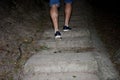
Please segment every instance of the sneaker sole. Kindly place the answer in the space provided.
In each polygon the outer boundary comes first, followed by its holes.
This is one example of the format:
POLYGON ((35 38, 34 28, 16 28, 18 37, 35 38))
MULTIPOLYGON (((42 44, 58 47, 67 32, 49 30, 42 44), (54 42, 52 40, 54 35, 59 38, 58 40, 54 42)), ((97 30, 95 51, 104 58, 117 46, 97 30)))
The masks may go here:
POLYGON ((62 39, 62 37, 60 36, 55 36, 55 39, 62 39))
POLYGON ((71 31, 69 30, 62 30, 65 31, 71 31))

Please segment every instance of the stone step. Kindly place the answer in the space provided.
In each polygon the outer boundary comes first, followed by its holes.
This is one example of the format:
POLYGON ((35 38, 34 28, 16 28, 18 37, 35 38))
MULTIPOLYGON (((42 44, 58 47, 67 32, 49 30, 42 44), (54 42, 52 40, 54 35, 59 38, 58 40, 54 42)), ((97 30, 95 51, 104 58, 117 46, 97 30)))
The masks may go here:
MULTIPOLYGON (((75 16, 79 16, 84 17, 84 13, 85 12, 81 12, 81 9, 73 9, 72 12, 72 14, 70 15, 75 16), (82 14, 83 16, 81 16, 82 14)), ((59 12, 59 16, 64 16, 65 14, 64 15, 64 10, 60 10, 59 12)))
MULTIPOLYGON (((73 7, 72 14, 74 16, 82 16, 80 15, 84 16, 86 14, 83 14, 87 12, 85 12, 86 8, 82 7, 79 8, 73 7)), ((64 9, 60 9, 59 11, 58 9, 59 15, 63 15, 65 12, 65 10, 64 9)))
MULTIPOLYGON (((72 26, 78 27, 79 26, 83 26, 88 27, 88 23, 87 25, 84 21, 70 21, 69 25, 72 26)), ((63 26, 64 24, 64 22, 63 21, 59 21, 59 26, 63 26)))
MULTIPOLYGON (((82 16, 72 16, 70 20, 71 21, 79 21, 77 22, 84 20, 84 17, 82 16)), ((60 16, 59 19, 60 23, 61 21, 64 22, 64 16, 60 16)))
MULTIPOLYGON (((82 28, 74 28, 73 26, 71 31, 64 32, 61 28, 64 28, 62 27, 64 26, 60 27, 60 31, 62 35, 63 38, 70 37, 70 38, 77 37, 89 37, 90 35, 90 31, 87 29, 80 27, 82 28)), ((48 38, 54 38, 54 31, 55 30, 52 29, 48 30, 43 33, 43 37, 48 38)))
POLYGON ((47 50, 43 51, 38 54, 34 55, 28 60, 24 66, 24 70, 25 74, 34 73, 38 73, 36 72, 43 73, 59 72, 82 72, 95 73, 99 70, 98 69, 97 63, 94 57, 92 52, 76 53, 53 53, 55 52, 50 50, 46 51, 47 50))
MULTIPOLYGON (((80 16, 82 13, 80 9, 75 9, 73 10, 72 11, 72 15, 75 16, 80 16), (78 10, 79 10, 79 11, 78 12, 78 10)), ((59 11, 59 16, 62 16, 60 15, 64 16, 64 9, 59 11)))
MULTIPOLYGON (((70 21, 69 25, 74 28, 75 27, 82 27, 80 26, 88 27, 88 24, 84 23, 86 22, 80 21, 70 21)), ((62 27, 63 27, 64 23, 63 21, 61 22, 59 22, 59 26, 62 27)), ((53 26, 51 21, 49 24, 49 25, 53 26)))
POLYGON ((44 39, 39 41, 38 42, 37 44, 42 46, 46 46, 47 48, 58 49, 63 49, 67 50, 70 49, 74 49, 79 48, 77 49, 82 48, 87 48, 92 47, 92 43, 90 39, 91 38, 85 37, 74 37, 76 38, 72 37, 74 38, 69 37, 65 38, 67 37, 64 38, 64 36, 62 40, 56 40, 53 38, 44 39))
POLYGON ((35 73, 34 76, 30 75, 32 76, 28 76, 23 79, 25 80, 100 80, 97 75, 88 73, 82 73, 74 72, 70 73, 71 72, 67 73, 35 73))

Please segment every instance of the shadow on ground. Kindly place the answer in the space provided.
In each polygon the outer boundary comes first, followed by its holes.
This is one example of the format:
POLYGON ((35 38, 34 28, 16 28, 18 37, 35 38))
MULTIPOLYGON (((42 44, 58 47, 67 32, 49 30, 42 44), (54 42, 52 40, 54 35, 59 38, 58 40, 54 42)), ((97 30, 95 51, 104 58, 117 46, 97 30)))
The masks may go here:
POLYGON ((120 60, 120 55, 118 51, 119 51, 120 47, 120 35, 119 37, 120 33, 119 34, 120 30, 120 7, 117 0, 113 1, 103 0, 86 0, 89 1, 89 2, 94 10, 94 22, 96 27, 95 27, 98 32, 98 33, 101 38, 101 39, 104 43, 109 53, 110 53, 111 59, 116 66, 120 73, 120 63, 119 58, 120 60))

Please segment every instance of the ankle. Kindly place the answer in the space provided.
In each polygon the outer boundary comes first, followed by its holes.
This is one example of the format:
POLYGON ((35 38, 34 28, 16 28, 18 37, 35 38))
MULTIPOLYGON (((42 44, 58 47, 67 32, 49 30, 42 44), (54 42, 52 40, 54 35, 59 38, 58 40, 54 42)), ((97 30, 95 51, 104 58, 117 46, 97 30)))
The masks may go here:
POLYGON ((55 32, 55 33, 60 30, 56 29, 55 32))
POLYGON ((70 25, 63 25, 67 27, 70 25))

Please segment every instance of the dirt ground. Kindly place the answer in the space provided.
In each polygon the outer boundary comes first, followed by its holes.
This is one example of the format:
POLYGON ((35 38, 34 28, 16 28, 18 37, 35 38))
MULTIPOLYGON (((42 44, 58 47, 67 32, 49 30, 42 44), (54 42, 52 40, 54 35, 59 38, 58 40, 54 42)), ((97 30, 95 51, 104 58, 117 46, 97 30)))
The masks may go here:
POLYGON ((32 55, 37 51, 39 51, 45 47, 40 46, 36 46, 35 42, 36 40, 40 40, 42 33, 44 29, 43 25, 45 26, 49 26, 49 25, 46 21, 47 17, 48 19, 48 14, 44 14, 46 13, 46 10, 42 11, 42 10, 35 12, 31 12, 27 13, 20 11, 13 10, 8 13, 4 9, 0 7, 0 41, 0 80, 20 80, 20 78, 22 75, 22 65, 24 65, 25 61, 32 55))

